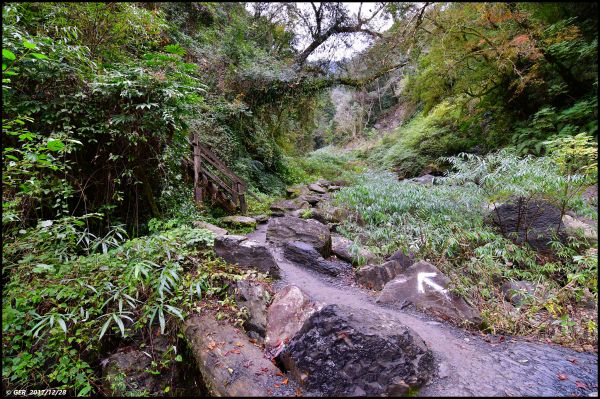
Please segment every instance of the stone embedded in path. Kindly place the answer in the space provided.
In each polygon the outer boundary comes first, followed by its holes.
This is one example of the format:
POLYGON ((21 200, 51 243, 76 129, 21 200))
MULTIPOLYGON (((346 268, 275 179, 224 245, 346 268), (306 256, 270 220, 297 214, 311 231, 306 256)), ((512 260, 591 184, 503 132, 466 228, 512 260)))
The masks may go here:
POLYGON ((282 200, 274 203, 269 207, 273 215, 282 216, 286 213, 292 212, 301 209, 310 209, 310 204, 303 200, 297 198, 292 200, 282 200))
POLYGON ((322 196, 310 194, 303 194, 297 198, 297 200, 309 202, 308 203, 313 206, 327 198, 324 197, 326 196, 322 196))
POLYGON ((301 328, 306 320, 315 312, 323 307, 324 305, 313 300, 297 286, 289 285, 276 293, 271 304, 268 309, 265 345, 267 348, 272 350, 281 349, 285 343, 292 339, 301 328))
POLYGON ((224 236, 216 236, 214 243, 214 248, 216 255, 233 264, 237 264, 241 267, 255 269, 264 273, 268 273, 274 277, 279 277, 279 267, 266 245, 249 239, 245 236, 235 235, 228 235, 224 236))
POLYGON ((265 357, 262 350, 251 343, 249 339, 242 331, 231 326, 227 320, 217 321, 214 315, 206 313, 188 318, 183 326, 184 334, 195 359, 199 370, 210 396, 238 396, 242 397, 263 396, 293 396, 295 388, 293 383, 285 385, 281 383, 281 370, 265 357))
POLYGON ((225 223, 236 226, 255 227, 256 225, 256 221, 254 218, 245 216, 240 216, 237 215, 233 216, 229 216, 221 218, 220 220, 225 223))
POLYGON ((314 270, 321 273, 327 274, 332 276, 336 276, 345 271, 350 271, 350 267, 344 267, 342 263, 337 263, 326 260, 321 256, 319 252, 315 250, 313 246, 303 242, 293 241, 285 244, 284 249, 284 256, 290 261, 300 266, 314 270))
POLYGON ((229 234, 227 230, 214 225, 203 221, 196 221, 192 223, 194 227, 208 230, 212 232, 216 235, 224 235, 229 234))
POLYGON ((314 192, 321 194, 325 194, 327 191, 327 190, 318 184, 313 183, 308 185, 308 189, 314 192))
POLYGON ((423 261, 419 261, 385 285, 377 301, 379 303, 395 303, 402 307, 413 305, 418 309, 434 315, 460 323, 466 321, 479 325, 482 321, 478 311, 467 304, 463 298, 447 290, 449 279, 430 263, 423 261))
POLYGON ((353 242, 346 238, 336 234, 332 235, 332 252, 339 258, 354 265, 367 264, 371 263, 376 258, 370 251, 365 248, 359 247, 357 253, 354 252, 353 248, 353 242))
POLYGON ((244 323, 244 327, 251 337, 261 339, 266 335, 266 325, 267 309, 270 299, 270 295, 264 285, 259 282, 246 280, 240 280, 235 285, 235 299, 239 309, 246 308, 248 313, 248 318, 244 323))
POLYGON ((358 283, 365 287, 376 290, 381 290, 387 282, 391 281, 398 275, 407 270, 401 263, 395 260, 391 260, 379 265, 372 265, 361 267, 356 273, 356 279, 358 283))
POLYGON ((269 216, 262 214, 261 215, 257 215, 253 216, 257 223, 262 224, 268 222, 269 218, 269 216))
POLYGON ((435 370, 434 356, 425 343, 413 330, 381 314, 377 314, 364 309, 356 309, 341 305, 328 305, 311 315, 300 330, 279 355, 283 363, 297 381, 301 381, 303 389, 308 396, 316 394, 327 396, 399 396, 407 394, 411 388, 416 388, 429 381, 435 370))
POLYGON ((287 243, 293 241, 298 241, 310 244, 324 257, 328 257, 331 252, 331 238, 329 230, 326 226, 316 220, 310 219, 306 220, 295 217, 285 216, 286 217, 273 218, 268 222, 266 237, 267 241, 279 246, 283 246, 287 243))

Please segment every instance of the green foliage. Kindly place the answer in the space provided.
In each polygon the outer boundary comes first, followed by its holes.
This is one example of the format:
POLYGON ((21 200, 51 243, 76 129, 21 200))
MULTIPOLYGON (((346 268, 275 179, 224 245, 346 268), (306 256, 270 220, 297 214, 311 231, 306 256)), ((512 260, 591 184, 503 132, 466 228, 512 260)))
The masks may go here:
MULTIPOLYGON (((584 251, 591 243, 573 237, 567 243, 554 242, 555 256, 549 260, 541 258, 527 245, 517 245, 484 222, 488 203, 516 197, 541 197, 577 212, 598 214, 575 195, 585 180, 576 174, 564 175, 557 163, 561 158, 518 157, 507 150, 481 157, 466 154, 447 159, 454 169, 446 177, 438 178, 434 186, 425 186, 407 181, 398 181, 390 172, 370 172, 359 178, 356 185, 341 190, 335 196, 336 203, 359 213, 366 224, 362 226, 351 220, 346 220, 339 229, 341 233, 367 247, 376 255, 387 256, 399 249, 411 252, 419 259, 427 259, 451 278, 451 288, 479 307, 487 325, 492 331, 521 334, 550 334, 556 341, 571 344, 592 343, 597 336, 597 327, 587 328, 591 316, 581 315, 571 306, 582 300, 585 290, 597 297, 597 256, 584 251), (515 279, 537 282, 548 295, 531 297, 527 304, 515 310, 506 306, 498 282, 515 279), (544 322, 540 322, 538 313, 542 308, 552 315, 544 322), (552 324, 552 320, 562 318, 568 321, 570 328, 565 329, 566 324, 552 324)), ((560 146, 564 155, 576 140, 580 149, 591 145, 588 138, 580 137, 560 146)), ((584 157, 583 165, 587 165, 591 158, 584 157)))
POLYGON ((184 318, 197 301, 225 295, 228 282, 240 278, 232 267, 220 261, 202 257, 197 250, 211 247, 213 235, 206 230, 182 227, 121 243, 105 236, 102 240, 91 236, 88 246, 92 249, 102 247, 103 251, 84 256, 64 258, 52 249, 64 247, 64 229, 53 224, 24 234, 32 245, 5 254, 15 265, 4 287, 3 304, 3 379, 15 388, 64 388, 81 395, 94 392, 98 376, 92 366, 97 361, 105 341, 114 342, 118 338, 131 337, 146 329, 152 332, 156 325, 163 334, 171 327, 171 321, 184 318), (40 245, 42 239, 53 244, 40 245))

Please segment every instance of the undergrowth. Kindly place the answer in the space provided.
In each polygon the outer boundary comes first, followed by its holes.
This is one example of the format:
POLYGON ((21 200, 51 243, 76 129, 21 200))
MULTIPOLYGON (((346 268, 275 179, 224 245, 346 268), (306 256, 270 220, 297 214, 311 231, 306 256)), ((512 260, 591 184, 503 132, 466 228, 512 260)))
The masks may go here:
MULTIPOLYGON (((585 301, 597 301, 597 255, 592 247, 598 245, 581 237, 572 237, 565 242, 553 242, 554 256, 542 256, 526 245, 518 245, 484 222, 488 204, 497 201, 506 201, 515 196, 535 194, 559 203, 566 185, 580 193, 583 186, 578 184, 589 180, 572 175, 568 177, 560 173, 561 167, 551 158, 520 158, 506 150, 481 158, 472 156, 451 158, 455 171, 438 180, 434 186, 426 186, 407 181, 398 181, 394 174, 387 172, 370 172, 362 175, 356 185, 342 189, 334 198, 338 204, 353 209, 361 215, 366 225, 361 226, 347 219, 340 228, 340 232, 349 238, 360 242, 382 258, 400 249, 415 254, 417 258, 431 262, 451 279, 451 289, 463 296, 480 310, 488 330, 497 333, 523 334, 549 338, 559 343, 586 348, 597 345, 597 318, 595 312, 582 306, 585 301), (504 301, 501 284, 510 280, 525 280, 538 284, 536 294, 529 297, 522 306, 516 307, 504 301)), ((584 204, 578 197, 568 190, 566 208, 589 215, 597 211, 584 204)))
MULTIPOLYGON (((26 238, 5 245, 4 261, 11 269, 10 275, 3 274, 5 281, 3 299, 3 382, 12 389, 62 388, 74 395, 89 395, 99 389, 98 357, 122 340, 130 339, 141 340, 157 327, 163 333, 171 334, 177 320, 182 320, 197 304, 212 298, 226 298, 228 283, 243 278, 235 268, 209 254, 213 238, 212 232, 185 226, 159 231, 152 235, 122 242, 115 233, 115 240, 94 241, 95 250, 86 255, 77 256, 73 247, 70 253, 64 254, 65 244, 48 245, 39 244, 64 241, 65 233, 57 227, 60 223, 47 224, 23 233, 26 238)), ((80 243, 86 240, 82 234, 80 243)))

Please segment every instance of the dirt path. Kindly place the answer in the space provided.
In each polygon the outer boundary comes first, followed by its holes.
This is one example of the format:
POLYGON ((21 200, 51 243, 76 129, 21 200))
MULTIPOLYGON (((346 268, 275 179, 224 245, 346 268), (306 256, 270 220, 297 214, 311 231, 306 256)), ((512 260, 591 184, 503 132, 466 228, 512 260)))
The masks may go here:
MULTIPOLYGON (((518 338, 509 338, 497 344, 486 342, 482 337, 439 322, 420 314, 414 314, 392 307, 386 307, 375 303, 375 296, 371 292, 309 270, 302 269, 286 261, 278 250, 271 247, 282 273, 282 280, 275 285, 295 284, 318 301, 328 304, 341 304, 387 314, 416 331, 428 344, 438 360, 439 368, 438 376, 420 391, 419 396, 584 396, 597 392, 597 354, 579 353, 556 345, 532 343, 518 338), (560 380, 558 374, 565 374, 568 379, 560 380)), ((262 243, 266 242, 266 225, 262 224, 247 237, 262 243)), ((490 337, 493 342, 498 341, 497 337, 490 337)))

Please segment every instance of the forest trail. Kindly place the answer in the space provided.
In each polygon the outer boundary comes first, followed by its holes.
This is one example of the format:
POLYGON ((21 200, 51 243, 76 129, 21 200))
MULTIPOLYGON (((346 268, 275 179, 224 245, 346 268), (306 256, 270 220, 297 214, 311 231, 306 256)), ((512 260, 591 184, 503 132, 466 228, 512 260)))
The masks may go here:
MULTIPOLYGON (((500 342, 499 337, 476 335, 453 326, 441 323, 421 314, 415 314, 396 308, 377 304, 371 291, 365 290, 344 282, 339 279, 325 276, 310 270, 303 269, 285 260, 279 249, 269 246, 281 270, 282 279, 275 284, 279 288, 288 284, 296 285, 316 300, 328 304, 339 304, 389 315, 418 333, 427 343, 434 353, 439 369, 436 377, 419 391, 419 396, 587 396, 597 391, 597 355, 590 353, 581 353, 555 345, 528 342, 520 338, 508 337, 500 342), (564 380, 559 379, 559 374, 567 376, 564 380), (486 342, 484 338, 488 338, 491 342, 486 342)), ((268 244, 266 238, 267 225, 263 224, 246 236, 255 241, 268 244)))

